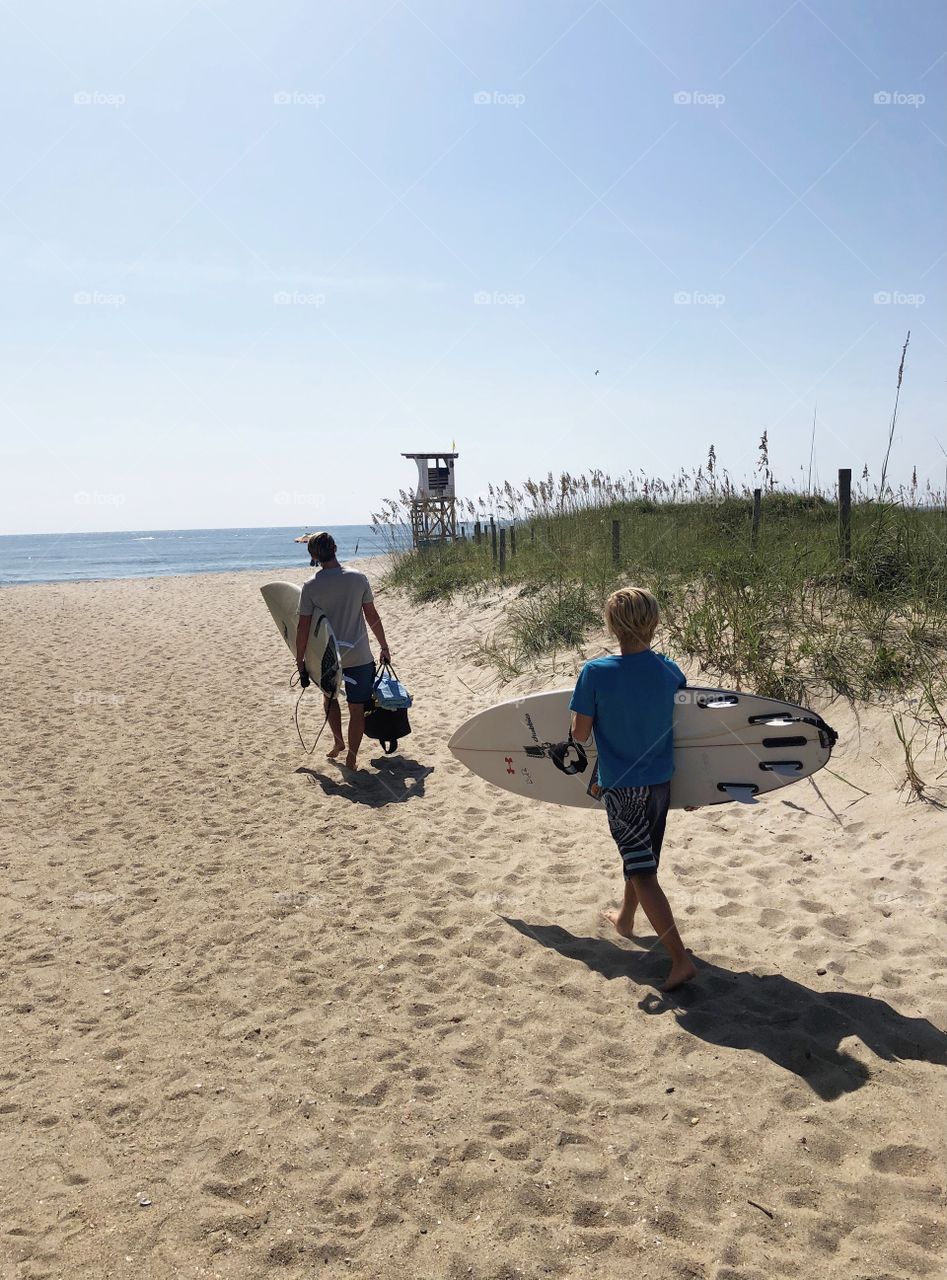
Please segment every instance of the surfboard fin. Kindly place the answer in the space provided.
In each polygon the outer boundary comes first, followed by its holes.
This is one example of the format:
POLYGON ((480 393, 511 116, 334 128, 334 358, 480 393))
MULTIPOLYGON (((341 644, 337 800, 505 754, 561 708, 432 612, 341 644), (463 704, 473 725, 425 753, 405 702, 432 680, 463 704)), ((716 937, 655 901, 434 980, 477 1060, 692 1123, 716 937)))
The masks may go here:
POLYGON ((744 804, 754 804, 758 803, 755 797, 757 788, 753 785, 731 784, 720 784, 720 789, 726 792, 731 800, 744 804))

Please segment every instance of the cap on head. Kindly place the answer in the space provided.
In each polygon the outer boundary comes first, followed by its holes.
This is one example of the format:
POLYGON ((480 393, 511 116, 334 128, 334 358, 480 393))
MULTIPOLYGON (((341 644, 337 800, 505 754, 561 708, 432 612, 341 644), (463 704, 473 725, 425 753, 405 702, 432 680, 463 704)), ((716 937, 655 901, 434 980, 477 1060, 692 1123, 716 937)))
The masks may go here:
POLYGON ((321 565, 327 563, 336 558, 337 544, 330 533, 323 531, 312 536, 308 541, 308 548, 312 565, 318 561, 321 565))

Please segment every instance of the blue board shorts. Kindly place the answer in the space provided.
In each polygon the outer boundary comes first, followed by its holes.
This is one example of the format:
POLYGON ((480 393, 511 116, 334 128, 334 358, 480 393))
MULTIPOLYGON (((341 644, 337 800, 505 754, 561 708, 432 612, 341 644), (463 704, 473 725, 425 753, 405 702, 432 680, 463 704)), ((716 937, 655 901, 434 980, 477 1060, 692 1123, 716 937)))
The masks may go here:
POLYGON ((604 790, 602 797, 608 819, 610 831, 615 840, 622 858, 624 877, 626 881, 636 874, 652 874, 657 871, 665 830, 670 794, 670 781, 648 786, 604 790))
POLYGON ((376 666, 374 662, 359 665, 343 669, 343 683, 347 702, 351 704, 366 704, 371 702, 376 672, 376 666))

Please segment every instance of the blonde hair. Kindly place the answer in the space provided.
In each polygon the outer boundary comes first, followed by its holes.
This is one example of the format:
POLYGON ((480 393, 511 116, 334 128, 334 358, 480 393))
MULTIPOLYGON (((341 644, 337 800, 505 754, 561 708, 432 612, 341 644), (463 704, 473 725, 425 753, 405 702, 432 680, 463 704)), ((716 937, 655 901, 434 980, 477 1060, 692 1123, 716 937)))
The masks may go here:
POLYGON ((650 645, 659 621, 659 607, 656 599, 650 591, 637 587, 626 587, 613 592, 606 602, 604 616, 607 629, 621 644, 650 645))

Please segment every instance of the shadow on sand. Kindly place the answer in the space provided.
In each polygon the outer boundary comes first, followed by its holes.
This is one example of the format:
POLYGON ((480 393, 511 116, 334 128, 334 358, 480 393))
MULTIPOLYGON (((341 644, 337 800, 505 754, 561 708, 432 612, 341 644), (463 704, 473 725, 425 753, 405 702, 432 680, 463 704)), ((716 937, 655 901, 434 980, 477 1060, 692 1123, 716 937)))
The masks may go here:
MULTIPOLYGON (((845 1037, 856 1036, 877 1056, 889 1062, 915 1060, 947 1066, 947 1036, 925 1019, 902 1016, 882 999, 842 992, 819 992, 777 974, 759 977, 748 972, 736 972, 694 957, 699 977, 692 983, 669 994, 649 993, 638 1004, 647 1013, 672 1012, 681 1028, 706 1042, 730 1048, 754 1050, 799 1077, 824 1100, 831 1100, 865 1085, 872 1074, 864 1064, 839 1047, 845 1037)), ((660 948, 635 952, 596 937, 577 937, 559 926, 529 924, 503 915, 505 922, 532 940, 586 966, 607 979, 625 979, 640 984, 659 984, 667 970, 667 960, 660 948)))
POLYGON ((423 765, 415 760, 398 756, 382 756, 370 761, 373 771, 362 768, 353 772, 327 761, 325 767, 332 773, 324 773, 315 768, 301 767, 296 772, 308 775, 310 781, 318 783, 326 795, 343 797, 353 802, 375 808, 403 802, 424 795, 426 778, 433 772, 433 767, 423 765))

